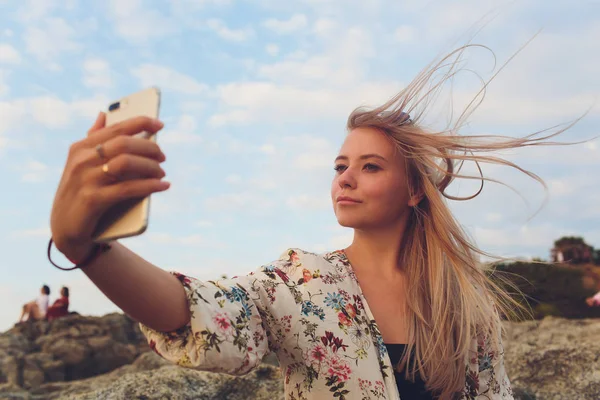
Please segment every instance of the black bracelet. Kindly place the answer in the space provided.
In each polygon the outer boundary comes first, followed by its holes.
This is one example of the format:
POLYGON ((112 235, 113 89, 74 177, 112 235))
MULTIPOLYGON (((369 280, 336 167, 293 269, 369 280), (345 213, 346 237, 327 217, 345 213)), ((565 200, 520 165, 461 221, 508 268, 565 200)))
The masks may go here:
POLYGON ((47 255, 50 263, 60 270, 69 271, 80 268, 84 267, 90 263, 94 260, 101 254, 111 249, 111 245, 107 243, 103 243, 95 244, 89 254, 82 262, 78 263, 73 263, 75 264, 72 268, 67 268, 61 267, 54 263, 51 258, 51 249, 54 239, 50 238, 47 251, 47 255))

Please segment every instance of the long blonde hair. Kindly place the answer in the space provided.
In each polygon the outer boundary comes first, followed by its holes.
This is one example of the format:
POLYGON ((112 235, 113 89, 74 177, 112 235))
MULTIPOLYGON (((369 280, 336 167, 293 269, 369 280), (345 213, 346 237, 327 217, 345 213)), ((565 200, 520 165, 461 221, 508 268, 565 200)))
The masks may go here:
POLYGON ((457 134, 460 128, 483 99, 487 86, 506 63, 488 81, 484 81, 481 88, 453 125, 442 131, 427 131, 418 124, 426 108, 438 94, 445 82, 450 80, 460 71, 458 67, 466 48, 490 49, 482 45, 468 44, 457 49, 427 67, 401 92, 384 104, 373 109, 359 108, 353 111, 348 119, 347 128, 369 127, 383 131, 405 158, 411 195, 422 194, 423 200, 413 208, 401 243, 403 258, 400 262, 408 280, 407 288, 409 344, 397 370, 405 370, 407 378, 414 379, 417 373, 426 381, 428 389, 439 395, 441 399, 450 399, 465 386, 465 361, 469 356, 473 338, 487 337, 486 345, 500 351, 503 318, 531 313, 505 289, 509 287, 520 293, 517 287, 493 269, 494 263, 484 264, 478 256, 485 256, 498 262, 512 260, 487 253, 477 247, 454 217, 444 199, 467 200, 474 198, 482 191, 484 181, 501 182, 483 176, 480 163, 499 164, 515 168, 542 184, 547 194, 547 186, 539 176, 499 157, 479 153, 538 145, 574 144, 547 141, 574 125, 582 116, 565 126, 554 127, 549 135, 547 129, 521 138, 489 135, 466 136, 457 134), (446 188, 456 178, 481 180, 481 186, 478 192, 467 198, 456 198, 445 193, 446 188), (476 163, 480 176, 476 177, 458 174, 465 160, 476 163))

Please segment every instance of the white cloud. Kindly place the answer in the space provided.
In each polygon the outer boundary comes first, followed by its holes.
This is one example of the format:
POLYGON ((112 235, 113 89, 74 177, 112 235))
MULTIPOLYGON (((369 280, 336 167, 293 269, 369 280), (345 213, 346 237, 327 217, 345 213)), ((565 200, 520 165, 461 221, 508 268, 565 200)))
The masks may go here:
POLYGON ((26 114, 26 106, 25 102, 21 100, 11 101, 0 102, 0 134, 2 134, 9 131, 18 125, 18 124, 26 114))
POLYGON ((178 237, 168 233, 148 233, 148 241, 151 243, 165 245, 178 245, 198 247, 225 248, 226 246, 222 243, 206 238, 202 235, 196 234, 186 236, 178 237))
MULTIPOLYGON (((589 166, 591 167, 600 166, 600 150, 596 145, 599 139, 580 144, 566 146, 544 146, 515 150, 516 157, 510 159, 519 163, 534 160, 544 162, 551 160, 552 164, 564 166, 589 166)), ((567 142, 592 139, 594 132, 588 132, 580 135, 580 138, 573 139, 568 136, 563 138, 562 135, 569 135, 568 131, 555 138, 557 142, 567 142)))
POLYGON ((307 82, 321 82, 328 81, 330 86, 340 81, 346 82, 353 79, 359 80, 357 71, 350 65, 344 65, 334 64, 332 59, 328 56, 314 56, 305 61, 286 60, 275 64, 262 65, 258 67, 258 76, 262 78, 281 83, 286 83, 291 84, 298 81, 307 82))
POLYGON ((101 58, 93 57, 84 61, 83 66, 84 73, 83 82, 86 87, 93 88, 102 88, 107 89, 112 87, 113 83, 112 76, 109 63, 105 60, 101 58))
POLYGON ((336 90, 325 87, 312 90, 286 85, 278 85, 266 82, 245 82, 243 83, 232 83, 216 87, 216 91, 221 103, 225 106, 225 110, 210 117, 209 124, 216 127, 231 124, 246 124, 263 120, 292 122, 296 121, 319 120, 333 120, 346 117, 349 112, 355 107, 362 104, 368 104, 375 105, 388 98, 396 92, 395 87, 385 83, 363 84, 357 84, 353 87, 342 90, 336 90))
POLYGON ((170 2, 173 8, 180 11, 188 13, 192 10, 198 10, 211 5, 220 6, 224 6, 232 4, 233 0, 171 0, 170 2))
POLYGON ((317 35, 323 37, 329 37, 332 33, 338 26, 336 22, 330 19, 326 18, 321 18, 316 20, 313 26, 313 32, 317 35))
POLYGON ((207 209, 213 211, 236 211, 250 214, 261 213, 272 210, 276 203, 270 198, 253 192, 246 192, 232 193, 226 194, 222 194, 206 198, 204 202, 207 209))
POLYGON ((242 29, 230 29, 222 20, 218 19, 209 19, 206 23, 208 28, 215 32, 218 36, 225 40, 235 42, 242 42, 247 40, 254 36, 254 32, 252 28, 247 27, 242 29))
POLYGON ((10 142, 8 138, 4 137, 0 134, 0 155, 2 155, 5 149, 9 146, 9 142, 10 142))
POLYGON ((25 3, 18 9, 17 14, 17 19, 22 22, 30 24, 39 20, 45 17, 54 9, 58 6, 57 2, 52 0, 28 0, 21 3, 25 3))
MULTIPOLYGON (((526 95, 515 93, 496 93, 487 95, 484 101, 470 119, 473 122, 488 124, 501 124, 507 122, 507 114, 499 111, 509 106, 510 124, 522 124, 538 121, 544 124, 543 127, 551 126, 547 121, 570 121, 579 116, 594 103, 594 95, 579 92, 565 97, 545 97, 534 94, 526 95)), ((600 115, 600 107, 596 107, 587 115, 600 115)), ((472 97, 473 92, 463 98, 472 97)), ((460 93, 456 98, 460 100, 460 93)))
POLYGON ((19 238, 29 238, 48 237, 51 235, 49 226, 39 227, 39 228, 21 230, 19 231, 13 232, 12 237, 19 238))
POLYGON ((276 44, 268 44, 265 48, 266 52, 270 55, 272 56, 276 56, 279 52, 280 49, 279 48, 276 44))
POLYGON ((310 246, 315 248, 315 251, 322 252, 328 251, 341 250, 346 248, 351 245, 354 237, 354 233, 352 229, 348 228, 341 227, 340 225, 336 225, 329 230, 333 233, 329 237, 326 243, 322 244, 319 244, 315 246, 310 246))
POLYGON ((253 178, 248 180, 248 186, 252 188, 263 190, 273 190, 281 186, 277 184, 274 180, 267 178, 253 178))
POLYGON ((294 166, 300 169, 308 169, 323 170, 328 167, 332 167, 333 163, 334 155, 336 149, 332 147, 329 151, 325 151, 318 153, 308 152, 300 154, 294 159, 294 166))
POLYGON ((561 196, 572 194, 575 188, 566 180, 554 179, 548 182, 550 192, 552 195, 561 196))
POLYGON ((17 322, 17 318, 21 315, 19 311, 22 304, 24 304, 32 299, 33 295, 28 298, 13 284, 8 283, 0 285, 0 301, 5 305, 13 304, 15 305, 10 307, 6 306, 0 308, 0 332, 3 332, 13 326, 17 322))
POLYGON ((90 123, 94 120, 100 111, 106 109, 106 107, 112 99, 110 99, 104 95, 97 95, 90 98, 78 99, 70 102, 69 107, 78 115, 86 119, 91 120, 90 123))
POLYGON ((131 43, 140 44, 149 42, 154 38, 162 37, 173 33, 177 31, 177 26, 174 21, 170 19, 158 11, 143 5, 141 0, 110 0, 109 5, 109 13, 115 24, 117 33, 123 38, 131 43))
POLYGON ((484 217, 485 221, 490 222, 498 222, 502 221, 503 217, 503 215, 499 213, 486 213, 484 217))
POLYGON ((323 50, 305 59, 288 57, 281 62, 259 65, 256 69, 259 80, 225 84, 217 87, 216 92, 222 106, 217 114, 210 117, 209 122, 211 126, 223 126, 229 124, 248 124, 256 121, 267 120, 285 121, 289 123, 311 120, 332 120, 345 117, 354 107, 364 104, 376 105, 393 95, 402 87, 394 82, 370 82, 365 78, 366 62, 374 53, 373 42, 370 32, 359 27, 335 30, 335 38, 323 39, 324 46, 323 50))
POLYGON ((259 151, 265 154, 267 154, 271 155, 276 153, 276 148, 274 145, 270 144, 265 144, 261 146, 260 145, 259 151))
POLYGON ((76 34, 75 30, 62 18, 47 18, 41 22, 39 27, 35 26, 26 28, 24 35, 24 39, 26 51, 36 57, 47 68, 56 70, 62 68, 55 61, 63 52, 73 52, 81 49, 81 45, 75 41, 76 34))
POLYGON ((209 126, 214 127, 218 127, 223 126, 229 124, 246 124, 250 122, 255 120, 249 111, 245 110, 233 109, 235 110, 228 110, 227 112, 216 114, 210 117, 208 122, 209 126))
POLYGON ((40 124, 49 129, 58 129, 65 128, 74 122, 76 118, 85 118, 89 120, 96 117, 99 111, 104 108, 108 101, 106 98, 98 97, 78 99, 68 102, 57 97, 48 95, 49 96, 42 96, 18 99, 2 102, 0 102, 0 134, 13 130, 27 122, 32 122, 40 124))
POLYGON ((35 120, 50 128, 59 128, 67 126, 69 124, 71 111, 70 105, 66 102, 56 97, 50 96, 31 98, 28 103, 31 108, 31 113, 35 120))
POLYGON ((318 170, 322 171, 328 168, 332 168, 334 159, 338 149, 328 140, 324 138, 316 136, 304 134, 305 135, 291 136, 283 137, 283 142, 287 148, 294 149, 295 156, 293 160, 293 166, 299 170, 318 170))
POLYGON ((32 160, 28 162, 21 168, 22 173, 21 181, 29 183, 37 183, 45 181, 49 176, 51 171, 49 167, 43 163, 35 160, 32 160))
POLYGON ((263 22, 263 26, 268 29, 280 35, 293 33, 303 29, 307 27, 308 23, 306 16, 303 14, 295 14, 287 20, 283 20, 275 19, 271 18, 263 22))
POLYGON ((415 35, 415 31, 413 27, 408 25, 404 25, 399 27, 394 31, 394 38, 397 42, 404 43, 412 42, 414 39, 415 35))
POLYGON ((286 203, 287 206, 293 209, 308 210, 320 210, 327 209, 331 208, 331 200, 328 195, 317 196, 305 195, 298 195, 292 196, 287 198, 286 203))
POLYGON ((512 227, 508 228, 494 228, 474 227, 474 236, 478 246, 485 248, 520 248, 524 247, 535 248, 551 248, 553 241, 562 236, 575 234, 575 232, 557 227, 547 223, 533 226, 529 226, 525 225, 517 229, 512 227))
POLYGON ((175 92, 186 94, 198 94, 207 90, 207 86, 191 77, 167 67, 153 64, 143 64, 138 67, 131 70, 131 74, 135 77, 139 79, 141 86, 145 87, 154 86, 158 86, 164 89, 171 90, 175 92))
POLYGON ((205 108, 205 103, 200 101, 185 101, 181 102, 181 110, 185 113, 192 113, 197 114, 203 112, 205 108))
POLYGON ((8 44, 0 44, 0 63, 11 64, 19 64, 21 61, 21 56, 17 50, 12 46, 8 44))
POLYGON ((175 127, 172 129, 165 129, 165 131, 160 133, 160 144, 185 144, 190 145, 202 143, 204 142, 203 138, 197 133, 198 125, 196 118, 191 115, 185 114, 180 116, 175 127))
POLYGON ((0 69, 0 97, 2 97, 8 95, 10 91, 10 89, 6 81, 9 75, 9 72, 2 69, 0 69))
POLYGON ((347 247, 352 243, 354 235, 352 231, 349 233, 332 237, 330 241, 331 247, 332 249, 337 250, 343 249, 347 247))
POLYGON ((199 221, 198 221, 196 225, 199 227, 204 228, 209 228, 214 226, 214 225, 211 221, 201 220, 199 221))
POLYGON ((233 185, 238 184, 242 182, 242 177, 236 174, 229 174, 225 179, 226 182, 233 185))

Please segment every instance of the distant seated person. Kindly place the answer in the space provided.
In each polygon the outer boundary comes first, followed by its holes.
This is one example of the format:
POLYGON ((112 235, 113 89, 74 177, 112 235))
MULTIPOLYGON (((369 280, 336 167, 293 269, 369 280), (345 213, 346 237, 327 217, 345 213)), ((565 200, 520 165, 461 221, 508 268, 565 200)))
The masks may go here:
POLYGON ((70 313, 68 312, 69 304, 69 289, 66 287, 62 287, 61 292, 60 290, 61 297, 56 300, 48 309, 46 314, 46 318, 50 321, 62 317, 66 316, 70 313))
POLYGON ((593 296, 586 299, 586 302, 590 307, 595 306, 600 306, 600 291, 593 296))
POLYGON ((22 312, 20 317, 19 322, 22 322, 28 320, 40 320, 45 318, 47 311, 49 303, 49 299, 50 289, 47 285, 43 285, 40 291, 40 295, 37 299, 23 305, 22 312))

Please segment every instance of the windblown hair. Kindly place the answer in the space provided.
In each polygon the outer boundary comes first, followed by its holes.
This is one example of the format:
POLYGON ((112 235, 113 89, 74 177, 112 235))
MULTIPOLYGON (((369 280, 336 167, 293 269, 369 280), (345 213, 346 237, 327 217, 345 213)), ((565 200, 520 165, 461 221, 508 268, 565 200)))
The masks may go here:
POLYGON ((349 115, 347 126, 349 130, 361 127, 376 128, 385 134, 405 158, 410 195, 424 195, 419 204, 411 208, 411 213, 403 239, 402 265, 407 279, 408 324, 409 338, 408 346, 397 368, 406 371, 406 378, 413 380, 418 372, 429 389, 444 399, 450 399, 465 388, 465 361, 473 357, 472 338, 484 338, 484 345, 502 353, 503 319, 531 313, 515 299, 506 288, 510 287, 521 293, 517 287, 493 269, 494 263, 484 263, 479 260, 481 255, 500 262, 514 259, 495 256, 478 248, 453 216, 444 198, 455 200, 470 200, 482 191, 484 181, 501 182, 483 176, 480 163, 500 164, 517 169, 540 183, 547 190, 546 184, 539 176, 489 152, 538 145, 574 144, 551 142, 547 140, 570 128, 584 116, 568 124, 540 131, 521 138, 491 135, 459 136, 458 131, 484 98, 487 86, 504 67, 506 63, 487 81, 482 81, 482 87, 455 122, 442 131, 428 131, 419 124, 424 111, 446 82, 450 81, 460 71, 459 64, 466 49, 473 48, 491 49, 481 45, 467 44, 429 65, 401 92, 384 104, 373 109, 358 108, 349 115), (481 180, 481 187, 475 195, 465 198, 454 197, 445 193, 446 188, 456 178, 481 180), (458 174, 465 161, 475 162, 480 175, 476 177, 458 174))

